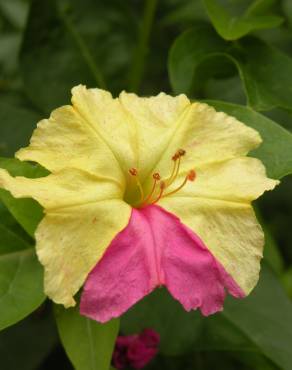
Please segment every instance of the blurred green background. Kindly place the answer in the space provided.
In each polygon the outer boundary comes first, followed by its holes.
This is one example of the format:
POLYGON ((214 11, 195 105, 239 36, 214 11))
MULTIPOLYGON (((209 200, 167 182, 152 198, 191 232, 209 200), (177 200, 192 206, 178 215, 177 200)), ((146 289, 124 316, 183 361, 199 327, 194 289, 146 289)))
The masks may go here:
MULTIPOLYGON (((79 83, 106 88, 116 95, 122 90, 133 91, 142 95, 154 95, 162 91, 172 94, 185 93, 191 98, 210 101, 216 107, 236 116, 251 125, 260 123, 271 148, 275 142, 275 150, 265 154, 273 162, 274 175, 280 177, 292 172, 292 141, 288 142, 285 132, 269 129, 270 119, 288 130, 292 131, 292 0, 123 0, 32 0, 0 0, 0 157, 12 157, 17 149, 27 144, 38 120, 49 115, 51 110, 70 101, 70 89, 79 83), (218 100, 234 104, 214 103, 218 100)), ((229 299, 223 313, 205 319, 197 312, 188 314, 162 290, 158 290, 127 313, 121 320, 121 333, 139 332, 145 327, 154 327, 161 335, 161 350, 156 359, 146 367, 150 370, 253 369, 259 370, 292 369, 292 177, 287 175, 276 190, 263 196, 255 205, 266 234, 265 259, 259 285, 249 298, 239 303, 229 299)), ((0 332, 0 368, 4 370, 73 369, 60 343, 50 301, 45 302, 26 318, 0 332)), ((13 234, 20 244, 33 246, 33 237, 29 235, 29 227, 25 227, 2 198, 0 205, 0 238, 4 244, 4 228, 13 234)), ((7 309, 1 285, 5 278, 0 271, 0 316, 7 309)), ((32 307, 37 307, 44 298, 35 298, 32 307)), ((19 304, 16 300, 10 303, 12 311, 19 304)), ((37 209, 31 213, 38 219, 37 209)), ((4 265, 0 254, 0 268, 4 265)))

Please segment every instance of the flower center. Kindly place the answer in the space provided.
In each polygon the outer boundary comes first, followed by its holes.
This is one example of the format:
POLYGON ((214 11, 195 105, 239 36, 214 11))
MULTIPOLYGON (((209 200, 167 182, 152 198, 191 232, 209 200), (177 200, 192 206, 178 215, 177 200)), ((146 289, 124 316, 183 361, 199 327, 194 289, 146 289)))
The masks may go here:
POLYGON ((137 208, 143 208, 149 205, 157 203, 161 199, 176 193, 184 187, 188 181, 194 181, 196 177, 196 173, 193 169, 189 171, 180 185, 174 189, 170 191, 169 190, 170 187, 178 177, 182 158, 186 155, 186 151, 180 148, 172 157, 173 165, 172 170, 168 178, 162 179, 158 172, 152 174, 152 185, 151 189, 148 194, 145 194, 144 190, 139 178, 139 171, 135 168, 129 169, 129 174, 134 180, 139 191, 140 199, 137 205, 134 206, 137 208))

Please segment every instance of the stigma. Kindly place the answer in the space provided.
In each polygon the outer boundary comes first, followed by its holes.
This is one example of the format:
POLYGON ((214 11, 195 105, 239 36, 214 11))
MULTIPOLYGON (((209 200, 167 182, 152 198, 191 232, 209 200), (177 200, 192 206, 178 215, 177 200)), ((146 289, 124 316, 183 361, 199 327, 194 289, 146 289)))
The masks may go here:
POLYGON ((140 199, 139 203, 136 208, 143 208, 149 205, 157 203, 161 199, 174 194, 181 190, 187 183, 189 181, 193 182, 196 177, 196 173, 194 169, 189 170, 181 184, 174 189, 170 191, 169 188, 174 182, 177 178, 179 174, 182 158, 186 155, 186 151, 182 149, 178 149, 171 158, 173 165, 170 174, 166 179, 162 179, 160 174, 157 172, 152 174, 152 185, 151 189, 148 194, 145 194, 141 183, 139 177, 139 171, 135 168, 128 169, 130 176, 134 179, 139 190, 140 195, 140 199))

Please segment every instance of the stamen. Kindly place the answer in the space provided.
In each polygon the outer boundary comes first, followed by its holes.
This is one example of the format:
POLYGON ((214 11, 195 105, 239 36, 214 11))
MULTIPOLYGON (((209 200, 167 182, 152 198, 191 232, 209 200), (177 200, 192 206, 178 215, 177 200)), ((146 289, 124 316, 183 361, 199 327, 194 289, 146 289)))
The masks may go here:
POLYGON ((186 153, 187 152, 183 149, 179 149, 178 152, 179 156, 181 157, 185 155, 186 153))
POLYGON ((154 173, 152 176, 154 180, 152 188, 149 194, 146 198, 141 205, 141 207, 145 206, 150 199, 151 199, 154 194, 156 188, 157 182, 158 181, 162 178, 161 177, 159 173, 154 173))
POLYGON ((165 191, 177 178, 179 174, 181 159, 186 153, 186 151, 182 149, 178 149, 171 159, 175 162, 174 163, 171 174, 167 180, 161 181, 161 177, 159 173, 154 173, 152 176, 153 180, 153 184, 151 190, 147 196, 145 197, 142 185, 139 179, 138 172, 137 168, 131 168, 129 171, 130 175, 134 177, 140 192, 140 200, 138 208, 142 208, 148 205, 154 204, 158 202, 162 198, 166 197, 175 193, 182 189, 188 181, 194 181, 196 177, 196 173, 193 169, 188 172, 180 186, 173 190, 167 193, 165 191), (160 180, 159 186, 160 190, 157 196, 157 187, 160 180))
POLYGON ((165 194, 162 196, 165 197, 171 195, 177 192, 183 188, 187 182, 188 181, 194 181, 196 176, 196 174, 194 170, 190 170, 186 176, 184 180, 181 185, 172 191, 165 194))
POLYGON ((129 171, 129 172, 135 179, 135 180, 140 192, 140 202, 143 202, 144 198, 144 192, 143 188, 139 179, 138 172, 139 171, 135 168, 131 168, 129 171))
POLYGON ((166 181, 167 187, 168 187, 174 182, 178 175, 181 162, 181 157, 185 155, 186 153, 186 151, 182 149, 179 149, 174 155, 172 158, 173 162, 174 160, 174 166, 171 175, 166 181))
POLYGON ((160 184, 160 190, 159 194, 155 200, 151 202, 151 204, 155 204, 156 203, 162 198, 164 190, 165 190, 166 186, 165 182, 163 181, 161 181, 160 184))

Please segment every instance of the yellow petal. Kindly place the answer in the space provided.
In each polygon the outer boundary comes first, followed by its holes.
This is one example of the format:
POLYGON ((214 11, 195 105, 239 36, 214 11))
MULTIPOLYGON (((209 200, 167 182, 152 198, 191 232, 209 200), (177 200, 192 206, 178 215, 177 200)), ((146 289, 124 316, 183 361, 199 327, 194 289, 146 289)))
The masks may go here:
POLYGON ((183 121, 190 106, 190 102, 185 95, 181 95, 174 97, 161 93, 155 97, 143 98, 139 97, 135 94, 122 92, 119 98, 122 105, 136 128, 138 144, 137 147, 137 154, 138 162, 137 166, 141 171, 141 180, 144 181, 146 176, 151 174, 158 160, 163 156, 166 149, 173 137, 177 128, 183 121))
POLYGON ((197 198, 193 198, 173 197, 162 201, 161 204, 165 209, 177 215, 183 223, 192 229, 202 240, 206 246, 247 295, 256 284, 258 280, 259 273, 264 241, 264 236, 260 226, 256 219, 254 212, 251 206, 247 204, 235 203, 218 200, 212 200, 197 198))
POLYGON ((16 153, 16 157, 21 160, 28 160, 38 162, 52 172, 55 172, 67 167, 72 167, 84 170, 102 176, 114 177, 120 181, 124 181, 124 177, 122 173, 118 162, 111 150, 98 133, 87 121, 82 118, 78 111, 71 106, 64 106, 53 111, 49 119, 45 119, 39 122, 37 127, 34 132, 28 147, 21 149, 16 153))
POLYGON ((130 215, 131 209, 127 204, 122 201, 116 200, 110 200, 96 203, 78 206, 68 209, 64 209, 53 211, 49 211, 41 222, 36 233, 36 242, 37 254, 45 269, 45 293, 53 300, 57 303, 66 305, 66 307, 73 306, 75 303, 73 296, 83 284, 88 274, 102 256, 108 246, 115 236, 127 225, 130 215))
POLYGON ((51 174, 46 177, 32 179, 23 177, 12 177, 6 170, 0 169, 0 186, 11 192, 12 195, 17 198, 26 198, 31 197, 38 201, 46 210, 70 207, 87 203, 93 203, 110 199, 122 199, 123 189, 119 183, 111 179, 101 178, 80 170, 67 168, 57 173, 51 174))
MULTIPOLYGON (((280 181, 267 178, 265 168, 259 159, 248 157, 238 157, 222 162, 214 163, 199 167, 195 169, 196 177, 194 182, 189 181, 182 189, 173 195, 176 197, 187 197, 206 198, 231 201, 234 202, 250 202, 262 195, 264 191, 273 189, 280 181)), ((168 191, 175 189, 179 184, 183 182, 186 172, 182 172, 178 178, 168 191)))
POLYGON ((136 153, 137 143, 136 128, 129 116, 120 103, 119 99, 113 99, 112 95, 108 92, 100 89, 88 89, 84 86, 80 85, 72 88, 72 103, 74 108, 82 117, 92 129, 95 132, 101 137, 104 143, 108 146, 123 169, 124 173, 128 173, 129 168, 133 167, 137 167, 137 158, 136 153))
POLYGON ((223 161, 232 158, 245 155, 251 150, 255 148, 262 142, 258 132, 248 127, 234 118, 221 112, 217 112, 211 107, 206 104, 198 103, 193 103, 181 121, 177 124, 177 128, 172 138, 167 147, 165 147, 163 157, 157 159, 156 170, 160 172, 163 176, 168 176, 172 164, 171 158, 177 149, 181 148, 187 151, 182 160, 181 169, 186 170, 199 167, 206 164, 223 161))

